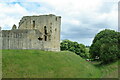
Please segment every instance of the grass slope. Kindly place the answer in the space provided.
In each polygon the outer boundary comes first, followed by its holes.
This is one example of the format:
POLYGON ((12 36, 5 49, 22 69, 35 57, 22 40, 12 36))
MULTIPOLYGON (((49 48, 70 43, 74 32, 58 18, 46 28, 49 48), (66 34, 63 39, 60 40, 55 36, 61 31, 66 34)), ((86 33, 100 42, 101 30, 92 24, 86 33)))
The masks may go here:
POLYGON ((88 62, 87 62, 79 56, 71 52, 51 52, 47 51, 33 50, 3 50, 2 59, 3 64, 2 62, 3 72, 3 78, 98 78, 102 76, 100 70, 92 64, 88 62))
POLYGON ((118 64, 120 61, 115 62, 110 64, 104 65, 102 65, 98 66, 100 65, 97 66, 98 68, 101 72, 102 76, 100 77, 105 78, 118 78, 118 64))

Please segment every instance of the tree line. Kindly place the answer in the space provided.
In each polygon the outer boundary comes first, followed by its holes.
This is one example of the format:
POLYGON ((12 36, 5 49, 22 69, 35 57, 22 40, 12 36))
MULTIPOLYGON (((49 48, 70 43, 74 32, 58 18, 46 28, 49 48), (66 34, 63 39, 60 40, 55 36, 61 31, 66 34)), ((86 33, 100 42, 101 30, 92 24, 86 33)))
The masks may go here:
POLYGON ((120 32, 114 31, 115 30, 106 29, 101 31, 94 37, 94 39, 90 47, 86 46, 83 44, 79 44, 79 43, 68 40, 64 40, 61 42, 61 46, 60 47, 62 51, 65 50, 71 51, 84 58, 88 58, 94 60, 101 61, 101 63, 107 63, 105 64, 112 62, 113 62, 119 59, 120 57, 120 32), (87 50, 88 48, 89 50, 89 51, 87 50))
POLYGON ((76 53, 77 55, 81 55, 79 56, 86 58, 84 57, 88 57, 86 53, 86 49, 85 45, 81 44, 77 43, 79 42, 75 42, 68 40, 64 40, 61 42, 61 46, 60 47, 62 51, 66 51, 66 50, 76 53))

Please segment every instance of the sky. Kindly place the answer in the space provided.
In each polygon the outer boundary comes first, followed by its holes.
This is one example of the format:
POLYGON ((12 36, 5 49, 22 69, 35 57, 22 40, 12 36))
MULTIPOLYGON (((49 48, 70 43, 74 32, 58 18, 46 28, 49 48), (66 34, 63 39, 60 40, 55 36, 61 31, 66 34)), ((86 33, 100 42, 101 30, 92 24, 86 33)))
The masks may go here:
POLYGON ((107 29, 118 30, 118 1, 120 0, 0 0, 0 28, 1 26, 3 30, 10 30, 12 27, 14 23, 15 25, 16 23, 17 27, 20 20, 23 16, 41 15, 48 14, 54 14, 58 16, 61 16, 61 40, 67 39, 81 43, 87 46, 92 44, 92 42, 96 34, 102 30, 107 29))

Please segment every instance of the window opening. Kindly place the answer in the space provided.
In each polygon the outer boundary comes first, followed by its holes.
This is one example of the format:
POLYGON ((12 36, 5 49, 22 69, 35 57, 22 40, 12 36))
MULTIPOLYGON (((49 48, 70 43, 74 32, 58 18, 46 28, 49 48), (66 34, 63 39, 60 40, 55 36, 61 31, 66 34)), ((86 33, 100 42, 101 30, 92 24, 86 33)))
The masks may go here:
POLYGON ((57 18, 56 16, 56 20, 57 22, 57 18))
POLYGON ((44 38, 46 42, 47 40, 47 36, 45 34, 44 38))
POLYGON ((33 28, 35 28, 35 21, 33 21, 33 28))
POLYGON ((47 35, 47 29, 45 25, 44 30, 45 35, 47 35))
POLYGON ((40 37, 38 37, 38 40, 42 40, 42 38, 40 37))
POLYGON ((55 30, 56 31, 57 31, 56 27, 55 30))

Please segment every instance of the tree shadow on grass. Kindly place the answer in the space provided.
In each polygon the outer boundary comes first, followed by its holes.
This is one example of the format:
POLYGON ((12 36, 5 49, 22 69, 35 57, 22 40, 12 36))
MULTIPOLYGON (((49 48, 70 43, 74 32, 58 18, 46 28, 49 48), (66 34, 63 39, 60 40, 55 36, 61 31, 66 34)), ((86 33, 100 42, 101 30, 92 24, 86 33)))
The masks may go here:
MULTIPOLYGON (((96 67, 100 68, 100 67, 107 66, 111 65, 112 63, 114 63, 114 62, 111 62, 111 63, 104 63, 100 61, 93 61, 92 64, 96 67)), ((116 61, 115 62, 116 62, 116 61)))

